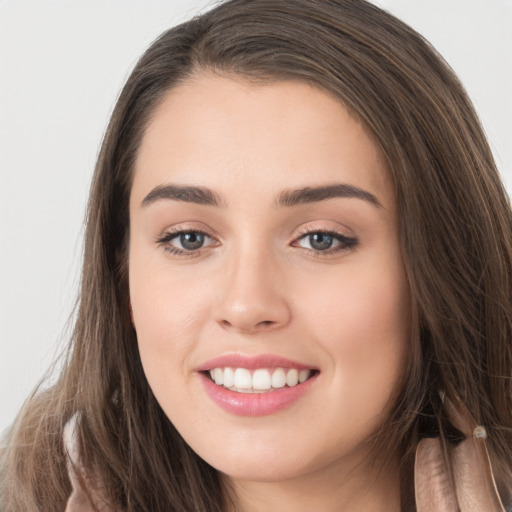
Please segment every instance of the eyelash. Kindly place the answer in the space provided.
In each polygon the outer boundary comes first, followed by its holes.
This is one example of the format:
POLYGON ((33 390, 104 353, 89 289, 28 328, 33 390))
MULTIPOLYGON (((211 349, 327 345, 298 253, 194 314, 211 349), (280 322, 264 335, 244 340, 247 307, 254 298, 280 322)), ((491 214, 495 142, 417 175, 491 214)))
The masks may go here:
POLYGON ((357 238, 347 236, 335 230, 313 228, 313 229, 308 228, 300 229, 300 236, 294 241, 292 245, 296 246, 297 243, 313 235, 322 235, 331 237, 339 242, 338 246, 324 250, 319 250, 304 248, 308 253, 316 257, 322 257, 353 249, 357 246, 359 242, 357 238))
MULTIPOLYGON (((308 253, 316 257, 328 256, 336 253, 353 249, 357 246, 359 242, 357 238, 344 235, 334 230, 310 229, 303 229, 291 245, 297 247, 297 243, 313 235, 322 235, 331 237, 339 242, 338 246, 324 250, 319 250, 303 248, 308 253)), ((186 257, 196 257, 202 254, 204 247, 201 247, 195 250, 189 250, 181 249, 170 244, 174 240, 182 235, 191 234, 200 235, 215 240, 214 238, 205 231, 198 229, 186 229, 178 227, 172 231, 165 233, 156 239, 156 243, 164 248, 164 251, 175 256, 186 257)))
POLYGON ((164 251, 175 256, 188 257, 196 257, 201 255, 203 247, 196 250, 189 250, 181 249, 169 244, 175 239, 186 234, 194 234, 201 235, 208 238, 213 239, 207 232, 199 229, 187 229, 178 227, 172 231, 164 233, 161 237, 157 238, 156 243, 164 248, 164 251))

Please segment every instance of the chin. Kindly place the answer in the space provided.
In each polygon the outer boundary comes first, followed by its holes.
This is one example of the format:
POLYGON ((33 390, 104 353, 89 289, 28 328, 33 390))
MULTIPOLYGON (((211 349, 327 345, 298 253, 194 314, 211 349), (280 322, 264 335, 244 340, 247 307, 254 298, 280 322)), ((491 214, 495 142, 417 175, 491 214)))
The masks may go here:
POLYGON ((243 481, 262 482, 275 482, 295 479, 330 468, 341 458, 343 458, 343 454, 332 452, 324 453, 320 450, 314 453, 287 446, 283 442, 271 443, 267 446, 262 441, 254 440, 249 449, 241 449, 239 444, 235 443, 226 449, 213 452, 197 453, 202 458, 221 473, 230 479, 243 481))
POLYGON ((297 467, 297 466, 282 460, 277 460, 277 456, 272 462, 249 459, 245 457, 241 457, 236 460, 225 461, 214 467, 221 473, 230 479, 240 481, 263 482, 280 482, 288 480, 292 480, 308 473, 307 467, 297 467))

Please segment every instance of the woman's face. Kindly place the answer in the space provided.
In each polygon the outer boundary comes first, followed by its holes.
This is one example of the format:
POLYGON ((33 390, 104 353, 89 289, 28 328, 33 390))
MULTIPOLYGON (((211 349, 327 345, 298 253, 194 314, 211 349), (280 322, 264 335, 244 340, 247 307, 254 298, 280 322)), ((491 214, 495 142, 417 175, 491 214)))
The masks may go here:
POLYGON ((383 155, 365 127, 331 96, 306 84, 290 81, 261 85, 206 74, 170 91, 157 109, 145 133, 137 159, 130 202, 130 236, 129 269, 130 297, 142 364, 151 387, 161 407, 189 445, 212 466, 235 479, 272 481, 355 467, 370 450, 367 441, 385 419, 402 381, 409 342, 409 293, 399 246, 394 188, 383 155))

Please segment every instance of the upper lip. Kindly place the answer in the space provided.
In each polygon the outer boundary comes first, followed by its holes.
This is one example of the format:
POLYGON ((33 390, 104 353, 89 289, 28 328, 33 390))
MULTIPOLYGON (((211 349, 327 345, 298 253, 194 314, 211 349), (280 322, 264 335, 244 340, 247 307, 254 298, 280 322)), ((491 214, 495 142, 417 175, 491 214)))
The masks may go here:
POLYGON ((216 368, 228 367, 252 369, 265 368, 286 368, 307 369, 317 369, 312 366, 295 361, 289 359, 281 356, 270 354, 263 354, 254 356, 250 356, 236 353, 219 356, 200 365, 196 370, 200 372, 210 370, 216 368))

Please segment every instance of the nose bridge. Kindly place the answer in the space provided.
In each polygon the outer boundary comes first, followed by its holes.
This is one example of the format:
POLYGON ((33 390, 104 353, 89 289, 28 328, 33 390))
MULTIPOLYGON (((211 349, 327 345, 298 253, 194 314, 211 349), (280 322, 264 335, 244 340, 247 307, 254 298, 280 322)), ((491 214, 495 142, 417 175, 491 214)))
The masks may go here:
POLYGON ((284 325, 289 321, 290 313, 281 283, 280 266, 277 256, 269 246, 258 246, 253 239, 252 243, 240 244, 232 250, 225 262, 225 267, 222 278, 222 284, 216 313, 217 321, 225 328, 230 328, 240 331, 251 332, 271 329, 284 325))

